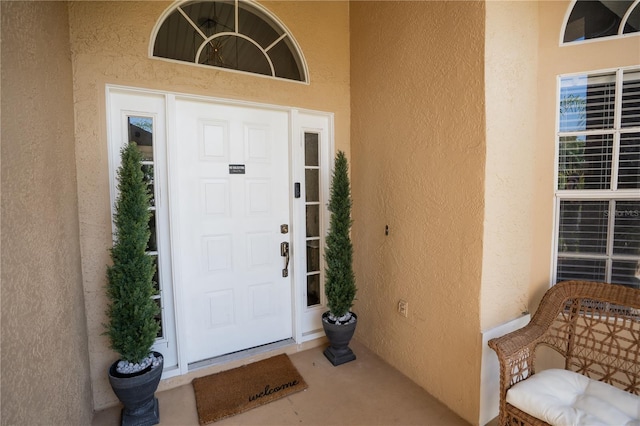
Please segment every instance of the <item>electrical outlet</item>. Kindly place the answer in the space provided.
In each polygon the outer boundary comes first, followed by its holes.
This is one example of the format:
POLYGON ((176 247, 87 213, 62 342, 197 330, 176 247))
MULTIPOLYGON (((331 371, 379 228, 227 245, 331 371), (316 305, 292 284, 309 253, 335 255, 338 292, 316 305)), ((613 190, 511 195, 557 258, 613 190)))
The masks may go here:
POLYGON ((403 316, 406 317, 408 317, 408 302, 404 300, 400 300, 398 303, 398 313, 403 316))

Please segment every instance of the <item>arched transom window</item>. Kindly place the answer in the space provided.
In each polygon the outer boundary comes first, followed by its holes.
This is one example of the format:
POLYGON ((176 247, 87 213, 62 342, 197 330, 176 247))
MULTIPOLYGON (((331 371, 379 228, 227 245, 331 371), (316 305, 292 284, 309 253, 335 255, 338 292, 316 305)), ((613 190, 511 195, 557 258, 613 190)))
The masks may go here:
POLYGON ((640 35, 640 0, 603 0, 599 1, 589 0, 576 0, 567 19, 563 39, 563 44, 578 41, 619 36, 640 35))
POLYGON ((187 1, 175 4, 165 12, 156 25, 152 39, 152 56, 155 57, 221 68, 304 82, 308 82, 306 64, 297 43, 282 23, 264 8, 256 3, 240 0, 223 0, 221 1, 187 1))

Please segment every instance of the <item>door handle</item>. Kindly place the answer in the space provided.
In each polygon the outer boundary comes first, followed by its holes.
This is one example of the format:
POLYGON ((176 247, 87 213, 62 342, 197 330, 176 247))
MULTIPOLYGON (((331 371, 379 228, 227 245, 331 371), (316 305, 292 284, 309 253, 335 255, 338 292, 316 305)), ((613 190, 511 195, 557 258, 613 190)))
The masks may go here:
POLYGON ((281 256, 285 257, 285 266, 283 270, 282 271, 282 276, 284 277, 288 277, 288 267, 290 259, 289 250, 289 243, 287 242, 282 242, 281 245, 281 256))

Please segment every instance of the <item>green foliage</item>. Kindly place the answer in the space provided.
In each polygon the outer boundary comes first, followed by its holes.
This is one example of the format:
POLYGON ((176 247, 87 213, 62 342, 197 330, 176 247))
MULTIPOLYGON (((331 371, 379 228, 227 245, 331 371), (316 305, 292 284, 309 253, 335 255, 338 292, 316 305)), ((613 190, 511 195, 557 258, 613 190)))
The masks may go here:
POLYGON ((150 198, 141 165, 141 154, 136 144, 132 142, 122 149, 121 154, 122 163, 117 173, 119 194, 116 201, 114 220, 116 230, 114 246, 111 250, 112 266, 107 267, 107 294, 109 301, 107 312, 109 324, 105 325, 111 348, 120 354, 121 359, 135 363, 145 358, 149 353, 159 330, 159 325, 155 318, 159 309, 152 297, 155 293, 153 282, 155 267, 151 257, 145 253, 150 236, 149 223, 151 215, 149 210, 150 198))
MULTIPOLYGON (((589 167, 586 160, 585 149, 585 141, 584 137, 570 136, 562 136, 560 139, 559 149, 558 172, 558 189, 584 189, 584 177, 585 169, 589 167)), ((562 97, 559 110, 560 115, 561 131, 570 130, 583 130, 586 125, 586 101, 583 97, 573 94, 569 94, 562 97)))
POLYGON ((336 155, 331 185, 329 208, 331 214, 329 232, 326 239, 325 256, 326 265, 325 274, 325 292, 329 309, 332 315, 336 317, 342 317, 351 310, 356 293, 355 277, 352 264, 353 250, 350 235, 351 221, 351 209, 352 205, 347 160, 343 151, 339 151, 336 155))

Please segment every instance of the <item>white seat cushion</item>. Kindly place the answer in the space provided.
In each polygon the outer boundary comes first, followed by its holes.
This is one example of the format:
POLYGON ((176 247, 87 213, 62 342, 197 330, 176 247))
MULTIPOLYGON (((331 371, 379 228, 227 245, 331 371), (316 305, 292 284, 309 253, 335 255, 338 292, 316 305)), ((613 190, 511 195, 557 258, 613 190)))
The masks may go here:
POLYGON ((597 425, 640 426, 640 397, 602 382, 593 380, 575 372, 559 369, 552 369, 542 371, 511 387, 507 393, 506 401, 515 407, 531 415, 552 425, 597 425))

